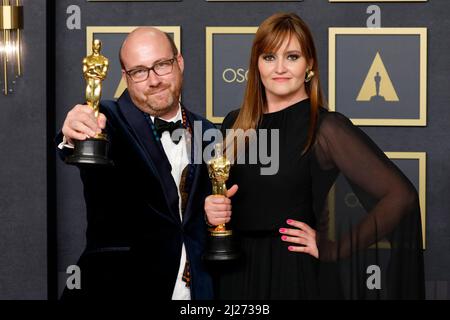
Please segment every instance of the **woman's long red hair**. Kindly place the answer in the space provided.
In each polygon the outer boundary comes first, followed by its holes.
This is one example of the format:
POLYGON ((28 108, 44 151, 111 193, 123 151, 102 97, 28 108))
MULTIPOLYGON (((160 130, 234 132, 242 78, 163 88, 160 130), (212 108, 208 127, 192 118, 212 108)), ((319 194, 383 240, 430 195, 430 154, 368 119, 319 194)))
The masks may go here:
MULTIPOLYGON (((308 27, 299 16, 293 13, 277 13, 266 19, 259 27, 254 38, 250 59, 248 74, 248 79, 243 102, 238 116, 232 128, 233 129, 256 129, 260 122, 264 113, 267 109, 267 100, 258 67, 258 59, 262 53, 276 52, 281 46, 285 39, 295 36, 298 40, 300 44, 302 52, 311 68, 314 73, 314 75, 310 82, 305 83, 306 92, 310 100, 311 109, 310 114, 310 124, 308 130, 308 139, 302 154, 306 153, 312 145, 314 141, 318 118, 319 106, 325 106, 325 102, 320 84, 317 54, 311 32, 308 27)), ((229 143, 235 139, 228 139, 229 143)))

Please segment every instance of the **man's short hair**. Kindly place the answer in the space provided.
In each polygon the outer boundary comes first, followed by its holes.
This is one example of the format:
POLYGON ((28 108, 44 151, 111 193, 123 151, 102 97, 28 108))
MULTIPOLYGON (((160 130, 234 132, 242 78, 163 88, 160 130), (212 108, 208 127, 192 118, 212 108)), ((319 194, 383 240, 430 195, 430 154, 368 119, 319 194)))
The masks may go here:
MULTIPOLYGON (((174 56, 177 56, 178 54, 178 48, 177 48, 173 38, 167 33, 164 33, 166 37, 169 42, 174 56)), ((119 51, 119 59, 121 67, 124 70, 126 70, 124 65, 123 62, 121 54, 123 45, 123 42, 122 44, 119 51)))

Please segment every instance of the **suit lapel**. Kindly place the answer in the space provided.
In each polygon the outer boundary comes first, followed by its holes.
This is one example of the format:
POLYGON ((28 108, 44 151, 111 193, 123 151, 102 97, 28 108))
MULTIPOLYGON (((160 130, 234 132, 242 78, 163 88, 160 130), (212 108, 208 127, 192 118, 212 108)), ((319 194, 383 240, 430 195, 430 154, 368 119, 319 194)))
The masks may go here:
POLYGON ((151 128, 143 113, 133 104, 127 90, 126 90, 119 99, 118 102, 121 112, 130 125, 130 130, 132 130, 139 143, 145 151, 148 163, 154 170, 156 176, 161 184, 167 205, 171 217, 180 223, 178 203, 178 194, 176 185, 172 177, 171 172, 172 168, 167 158, 160 142, 156 140, 151 131, 151 128))
MULTIPOLYGON (((192 207, 193 199, 195 199, 194 195, 199 186, 199 178, 202 164, 194 164, 194 156, 195 152, 200 152, 201 155, 203 152, 202 137, 196 137, 199 139, 199 143, 196 143, 196 138, 194 135, 194 121, 197 120, 194 115, 185 108, 186 116, 190 126, 192 128, 191 147, 190 162, 193 167, 193 176, 189 194, 184 214, 183 225, 187 223, 192 215, 192 207), (199 147, 202 150, 198 150, 199 147)), ((204 130, 202 126, 202 134, 204 130)))

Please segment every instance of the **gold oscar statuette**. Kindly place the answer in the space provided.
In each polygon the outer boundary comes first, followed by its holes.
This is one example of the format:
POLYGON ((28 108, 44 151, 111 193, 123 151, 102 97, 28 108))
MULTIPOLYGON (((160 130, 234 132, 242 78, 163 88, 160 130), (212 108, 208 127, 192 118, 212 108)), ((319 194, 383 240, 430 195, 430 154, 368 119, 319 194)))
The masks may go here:
MULTIPOLYGON (((85 57, 82 62, 82 69, 86 84, 85 96, 87 105, 94 110, 95 117, 98 118, 100 102, 102 91, 102 83, 105 79, 107 75, 109 63, 108 59, 100 53, 102 46, 101 40, 95 39, 92 45, 92 54, 85 57)), ((112 161, 108 157, 109 144, 106 134, 102 132, 91 138, 81 141, 75 141, 75 146, 73 154, 66 159, 67 163, 80 166, 85 165, 112 165, 112 161)))
MULTIPOLYGON (((221 224, 215 227, 214 227, 209 230, 209 242, 205 253, 203 257, 205 260, 212 261, 233 260, 239 258, 239 253, 235 242, 233 238, 232 230, 228 229, 225 224, 221 224)), ((226 182, 228 179, 231 166, 230 162, 223 153, 223 146, 220 142, 215 145, 215 156, 207 162, 209 176, 212 184, 212 194, 216 196, 226 196, 227 194, 226 182)))

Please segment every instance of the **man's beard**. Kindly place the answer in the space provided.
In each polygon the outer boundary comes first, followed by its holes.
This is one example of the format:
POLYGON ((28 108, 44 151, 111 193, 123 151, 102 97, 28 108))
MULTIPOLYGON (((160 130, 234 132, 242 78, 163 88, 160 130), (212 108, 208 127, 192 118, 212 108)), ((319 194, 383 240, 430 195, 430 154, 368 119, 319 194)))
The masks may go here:
MULTIPOLYGON (((146 109, 148 109, 148 113, 153 116, 158 117, 162 116, 167 113, 171 111, 178 106, 178 99, 175 94, 171 92, 169 86, 163 90, 165 91, 168 90, 168 94, 162 100, 154 97, 150 92, 146 92, 145 95, 147 99, 144 102, 146 109)), ((160 89, 153 91, 159 91, 160 89)))

